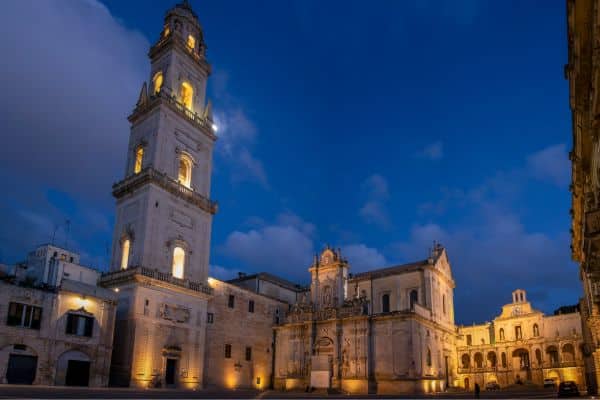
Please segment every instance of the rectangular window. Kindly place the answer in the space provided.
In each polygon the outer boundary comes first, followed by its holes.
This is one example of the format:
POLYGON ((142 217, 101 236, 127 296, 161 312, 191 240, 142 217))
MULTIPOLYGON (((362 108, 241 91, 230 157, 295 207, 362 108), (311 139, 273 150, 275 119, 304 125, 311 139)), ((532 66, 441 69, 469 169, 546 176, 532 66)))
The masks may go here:
POLYGON ((467 343, 468 346, 472 345, 472 337, 471 335, 467 335, 466 337, 467 343))
POLYGON ((207 313, 207 323, 212 324, 214 321, 214 314, 212 313, 207 313))
POLYGON ((25 304, 10 302, 7 319, 7 325, 12 326, 16 326, 39 330, 41 321, 42 308, 25 304))
POLYGON ((252 348, 250 347, 246 347, 245 351, 245 355, 246 361, 251 361, 252 359, 252 348))
POLYGON ((231 344, 225 344, 225 358, 231 358, 231 344))
POLYGON ((228 307, 230 308, 234 308, 235 299, 234 295, 229 295, 228 300, 228 307))
POLYGON ((255 305, 253 300, 249 300, 248 306, 248 310, 250 313, 254 313, 254 305, 255 305))
POLYGON ((94 318, 77 314, 69 313, 67 316, 67 320, 66 333, 74 335, 90 337, 92 336, 94 318))

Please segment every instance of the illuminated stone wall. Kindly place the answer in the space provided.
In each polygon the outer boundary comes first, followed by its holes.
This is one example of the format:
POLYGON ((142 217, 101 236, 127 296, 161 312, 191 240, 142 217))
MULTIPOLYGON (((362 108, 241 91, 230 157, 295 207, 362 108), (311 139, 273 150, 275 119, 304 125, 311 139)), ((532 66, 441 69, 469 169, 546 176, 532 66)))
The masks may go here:
POLYGON ((10 355, 37 357, 35 379, 32 384, 49 385, 65 385, 68 360, 90 361, 89 386, 97 387, 108 386, 116 305, 114 295, 107 290, 64 279, 62 288, 57 292, 47 290, 28 288, 6 283, 0 282, 0 383, 7 383, 7 371, 10 355), (42 308, 40 329, 7 325, 8 308, 10 301, 42 308), (69 312, 93 318, 93 327, 90 337, 67 334, 67 316, 69 312))

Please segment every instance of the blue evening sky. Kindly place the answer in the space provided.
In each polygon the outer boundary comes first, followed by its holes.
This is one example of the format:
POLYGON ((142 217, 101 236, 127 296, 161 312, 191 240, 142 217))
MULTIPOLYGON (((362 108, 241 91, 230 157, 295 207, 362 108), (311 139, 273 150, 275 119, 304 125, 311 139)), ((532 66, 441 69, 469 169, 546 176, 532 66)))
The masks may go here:
MULTIPOLYGON (((570 165, 566 154, 572 144, 567 84, 562 69, 567 60, 565 0, 523 1, 446 0, 374 1, 191 1, 204 30, 213 71, 208 88, 220 129, 214 162, 212 196, 221 205, 212 225, 211 274, 225 279, 239 272, 268 271, 305 284, 312 255, 327 244, 342 248, 356 272, 426 258, 434 239, 446 246, 456 279, 455 314, 460 323, 493 319, 516 287, 527 290, 534 306, 548 313, 560 305, 577 303, 581 289, 569 251, 570 165)), ((176 1, 85 1, 43 2, 29 1, 9 3, 0 21, 12 34, 0 37, 0 51, 8 55, 0 71, 5 89, 0 110, 5 147, 0 150, 0 176, 9 190, 0 202, 0 262, 16 262, 37 244, 49 241, 56 226, 58 242, 81 251, 86 262, 106 270, 115 207, 109 191, 112 183, 122 178, 128 131, 127 114, 132 110, 143 81, 148 79, 147 47, 158 38, 164 14, 176 1), (23 13, 40 22, 23 28, 18 22, 23 13), (68 239, 64 221, 71 220, 68 239)))

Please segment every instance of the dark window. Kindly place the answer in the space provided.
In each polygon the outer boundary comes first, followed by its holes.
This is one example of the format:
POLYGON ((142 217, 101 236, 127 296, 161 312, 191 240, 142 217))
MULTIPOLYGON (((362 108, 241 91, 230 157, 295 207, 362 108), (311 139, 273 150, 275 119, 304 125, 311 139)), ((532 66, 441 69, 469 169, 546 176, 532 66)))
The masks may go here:
POLYGON ((471 335, 467 335, 466 337, 467 341, 467 345, 469 346, 472 345, 472 337, 471 335))
POLYGON ((251 361, 252 359, 252 348, 250 347, 246 347, 245 351, 245 355, 246 361, 251 361))
POLYGON ((74 260, 74 258, 72 256, 69 258, 69 260, 72 264, 74 260))
POLYGON ((225 344, 225 358, 231 358, 231 344, 225 344))
POLYGON ((254 313, 254 305, 255 305, 253 300, 249 300, 248 306, 248 310, 250 313, 254 313))
POLYGON ((92 336, 94 318, 77 314, 69 313, 67 316, 67 320, 66 333, 74 335, 90 337, 92 336))
POLYGON ((214 321, 214 314, 212 313, 207 313, 207 323, 208 323, 212 324, 214 321))
POLYGON ((432 360, 431 353, 430 349, 427 349, 426 360, 427 366, 430 367, 432 366, 432 360))
POLYGON ((230 308, 234 308, 235 300, 235 296, 233 295, 229 295, 228 300, 228 307, 230 308))
POLYGON ((382 311, 383 313, 387 313, 390 312, 390 298, 389 294, 386 294, 382 295, 382 311))
POLYGON ((410 308, 413 309, 414 305, 418 303, 418 291, 416 290, 412 290, 410 293, 410 308))
POLYGON ((34 329, 40 329, 42 308, 38 307, 14 302, 10 302, 9 307, 7 321, 7 325, 12 326, 16 326, 34 329))
POLYGON ((275 324, 279 324, 280 322, 280 313, 279 308, 276 308, 275 312, 275 316, 274 321, 275 319, 275 324))

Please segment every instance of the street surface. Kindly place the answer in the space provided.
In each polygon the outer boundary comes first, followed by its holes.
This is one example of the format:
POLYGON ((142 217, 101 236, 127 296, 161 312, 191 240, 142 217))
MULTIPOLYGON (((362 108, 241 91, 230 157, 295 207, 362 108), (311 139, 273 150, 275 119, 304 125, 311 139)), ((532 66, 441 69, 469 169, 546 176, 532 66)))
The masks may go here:
MULTIPOLYGON (((260 391, 244 389, 237 390, 207 389, 197 391, 168 389, 148 389, 144 390, 125 388, 86 388, 42 386, 0 385, 0 398, 37 398, 41 399, 60 398, 84 398, 88 399, 111 398, 143 398, 154 399, 179 398, 183 399, 202 398, 242 398, 246 399, 305 398, 320 398, 324 397, 337 398, 438 398, 442 399, 463 398, 474 398, 474 394, 470 392, 460 392, 456 391, 429 395, 409 395, 394 396, 327 394, 323 392, 316 392, 310 393, 300 392, 260 391)), ((556 389, 541 389, 524 387, 495 391, 481 391, 481 398, 556 398, 556 389)))

